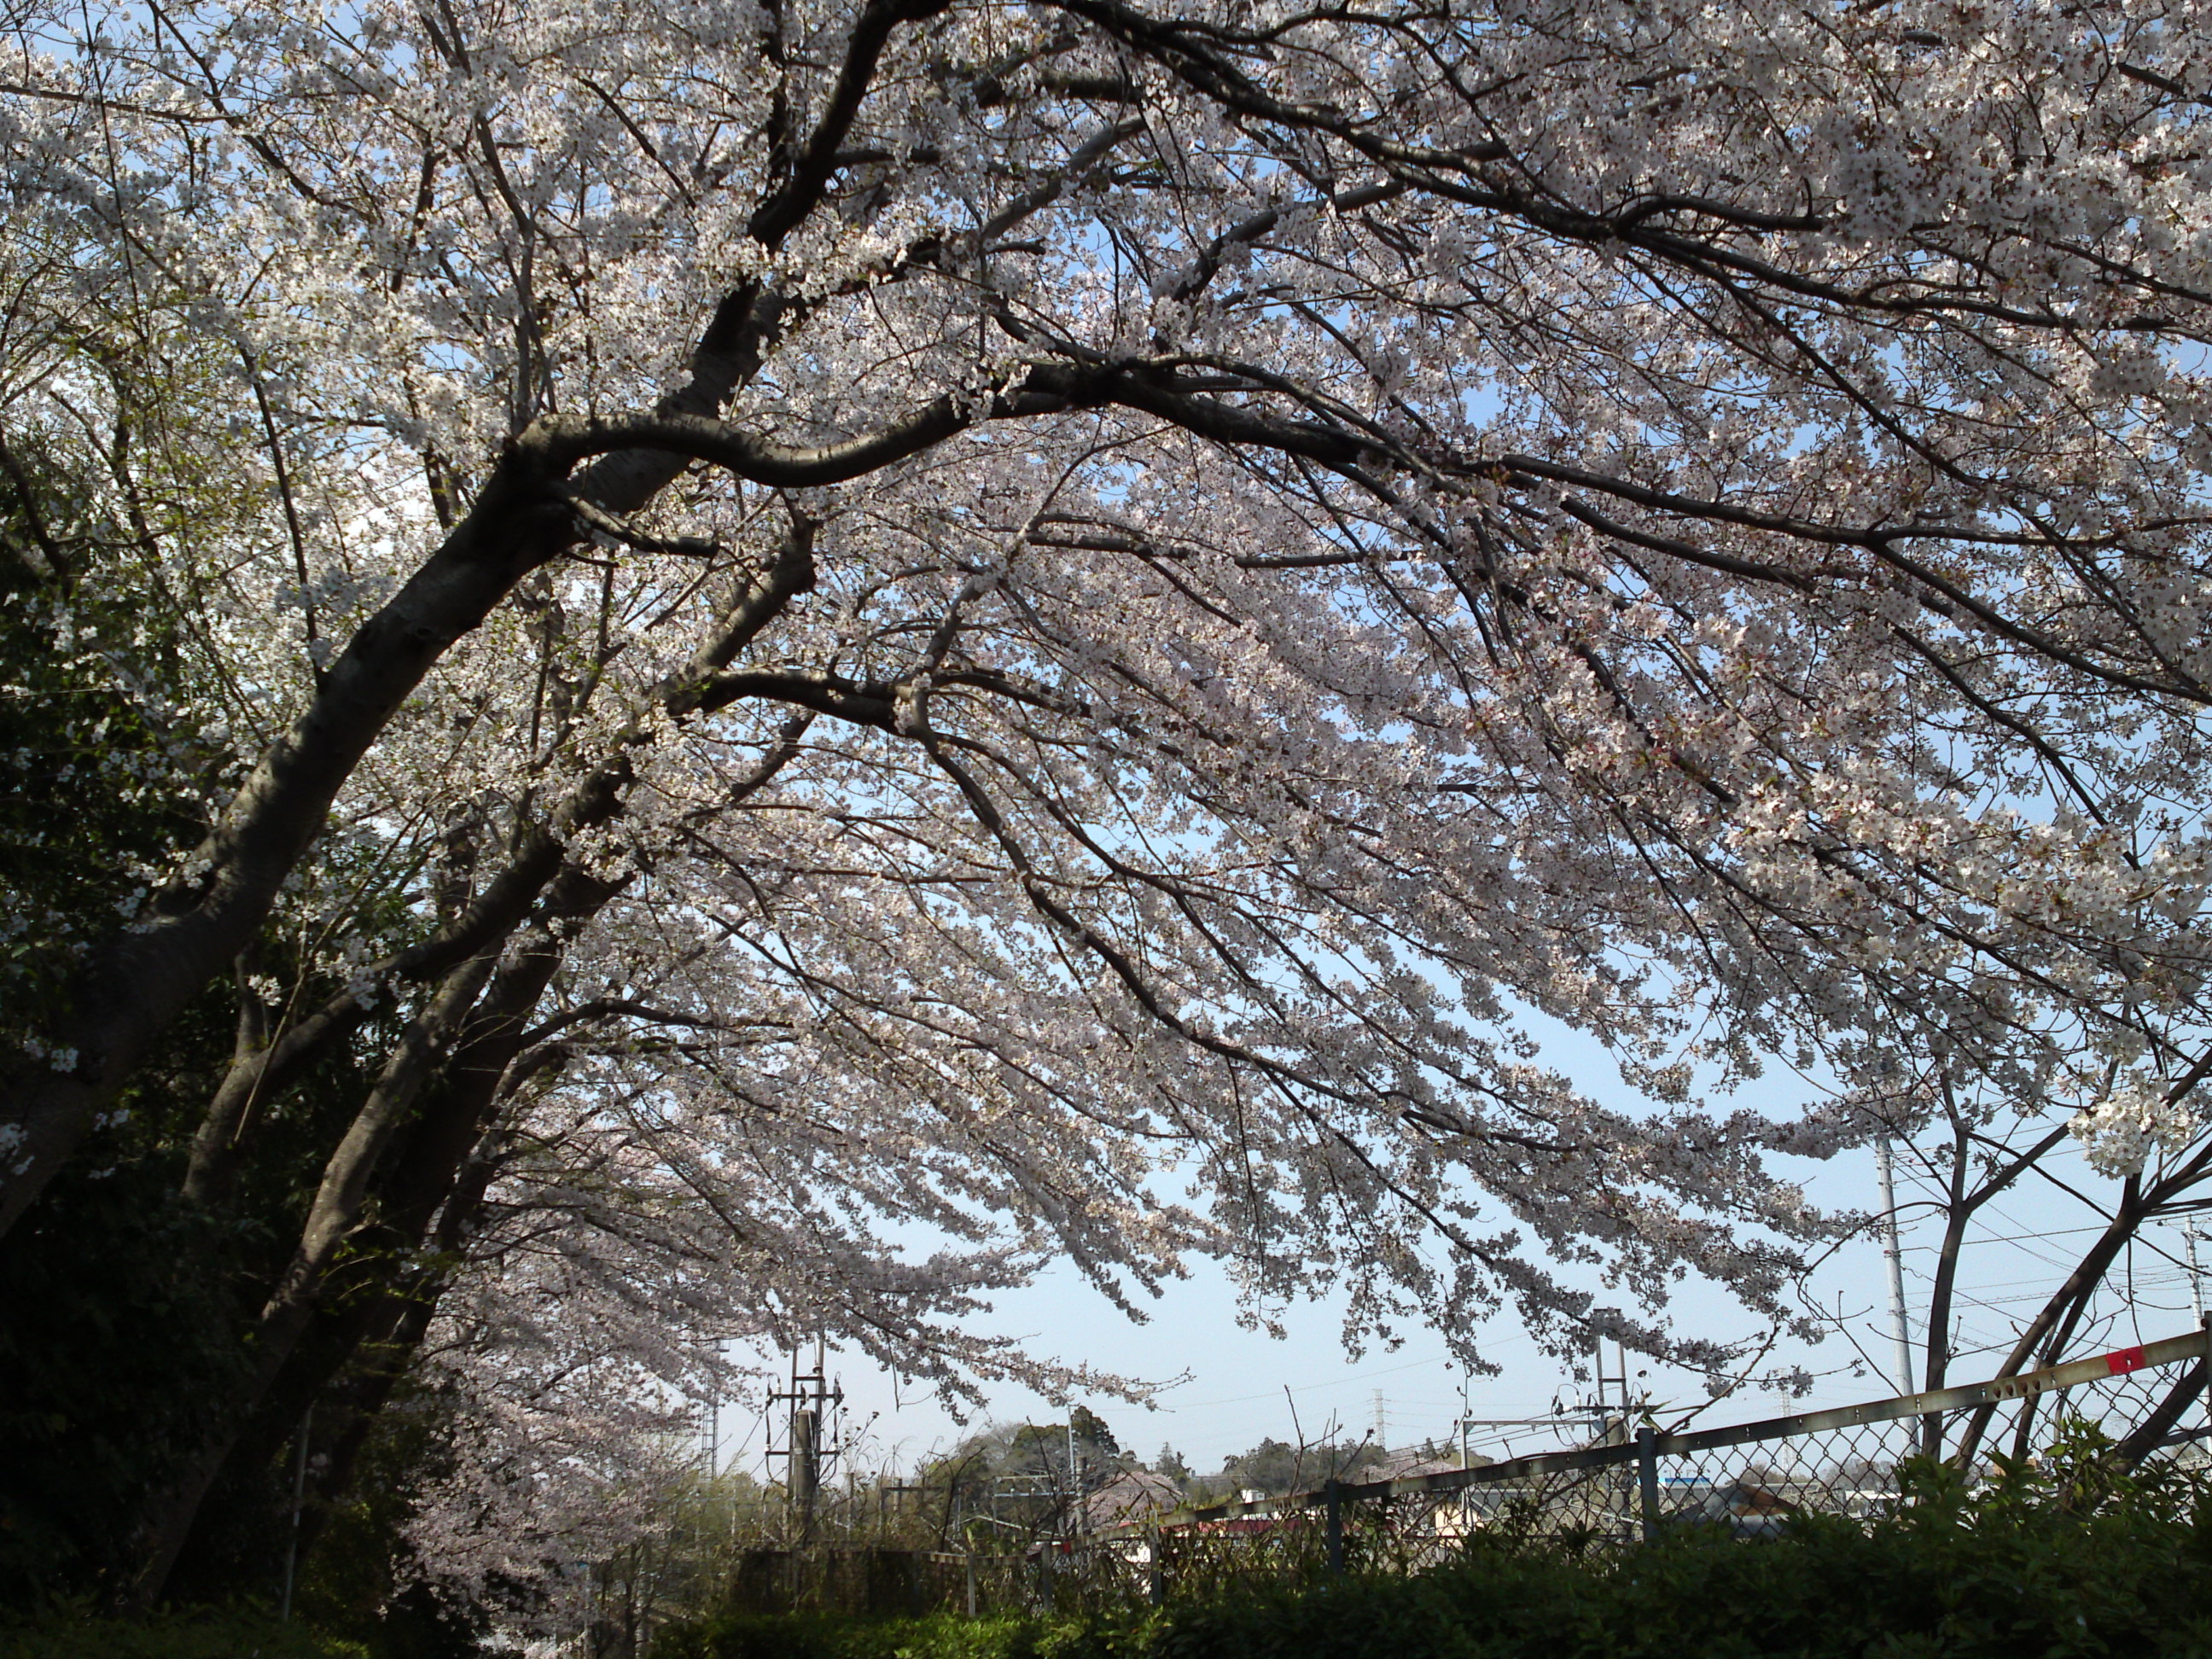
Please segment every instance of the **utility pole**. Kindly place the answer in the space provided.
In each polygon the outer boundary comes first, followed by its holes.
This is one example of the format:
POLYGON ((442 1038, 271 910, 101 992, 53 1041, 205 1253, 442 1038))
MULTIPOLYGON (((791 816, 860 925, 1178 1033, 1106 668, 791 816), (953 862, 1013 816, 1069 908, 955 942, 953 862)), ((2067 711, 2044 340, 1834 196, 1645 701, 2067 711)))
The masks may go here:
POLYGON ((1468 1395, 1470 1372, 1463 1372, 1461 1386, 1461 1407, 1457 1425, 1460 1446, 1459 1465, 1462 1472, 1470 1466, 1469 1451, 1469 1418, 1471 1411, 1468 1395))
POLYGON ((793 1351, 791 1389, 770 1396, 771 1421, 776 1404, 789 1402, 788 1444, 783 1449, 770 1449, 768 1456, 786 1458, 786 1503, 794 1522, 794 1539, 801 1545, 811 1541, 825 1455, 835 1455, 829 1444, 829 1419, 833 1408, 842 1404, 842 1385, 832 1393, 826 1374, 826 1339, 817 1334, 812 1371, 801 1373, 799 1351, 793 1351))
MULTIPOLYGON (((1600 1444, 1625 1443, 1631 1407, 1625 1343, 1615 1340, 1618 1370, 1610 1376, 1606 1370, 1603 1352, 1605 1337, 1593 1333, 1593 1377, 1595 1390, 1594 1411, 1598 1424, 1600 1444), (1607 1391, 1607 1382, 1618 1382, 1620 1392, 1618 1416, 1613 1413, 1607 1391)), ((1620 1315, 1618 1309, 1593 1309, 1593 1316, 1601 1322, 1617 1322, 1620 1315)))
POLYGON ((1914 1387, 1894 1190, 1892 1155, 1889 1139, 1885 1136, 1876 1142, 1877 1167, 1883 1211, 1883 1248, 1887 1270, 1897 1382, 1900 1395, 1913 1394, 1914 1387))
MULTIPOLYGON (((1593 1322, 1599 1328, 1593 1332, 1593 1376, 1599 1445, 1626 1444, 1631 1411, 1625 1343, 1615 1338, 1620 1395, 1618 1415, 1613 1411, 1606 1392, 1608 1377, 1605 1368, 1603 1326, 1612 1323, 1617 1329, 1620 1316, 1618 1309, 1593 1309, 1593 1322)), ((1634 1521, 1629 1471, 1625 1468, 1605 1478, 1617 1508, 1613 1522, 1624 1540, 1633 1535, 1634 1521)))
POLYGON ((790 1420, 790 1448, 788 1456, 788 1501, 798 1516, 799 1541, 809 1540, 819 1486, 820 1467, 819 1434, 821 1414, 817 1406, 808 1401, 793 1405, 790 1420))

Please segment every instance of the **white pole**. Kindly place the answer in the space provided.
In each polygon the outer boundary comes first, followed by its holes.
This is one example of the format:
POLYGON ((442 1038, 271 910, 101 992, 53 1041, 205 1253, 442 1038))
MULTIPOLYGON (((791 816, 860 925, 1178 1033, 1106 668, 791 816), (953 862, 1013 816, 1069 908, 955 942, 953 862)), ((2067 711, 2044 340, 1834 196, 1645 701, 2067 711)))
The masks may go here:
POLYGON ((1067 1444, 1069 1496, 1066 1531, 1072 1539, 1080 1531, 1085 1517, 1082 1512, 1083 1491, 1080 1479, 1074 1418, 1071 1408, 1067 1425, 1067 1444))
POLYGON ((1883 1210, 1883 1248, 1887 1270, 1898 1387, 1902 1395, 1914 1392, 1911 1352, 1909 1338, 1890 1144, 1886 1136, 1876 1144, 1877 1164, 1883 1210))
MULTIPOLYGON (((2197 1249, 2198 1228, 2194 1218, 2185 1223, 2184 1230, 2192 1313, 2200 1328, 2205 1326, 2204 1305, 2197 1249)), ((2207 1425, 2212 1427, 2212 1398, 2207 1398, 2203 1403, 2207 1425)))
POLYGON ((2197 1249, 2197 1228, 2196 1221, 2192 1219, 2185 1224, 2185 1236, 2186 1249, 2192 1312, 2197 1322, 2201 1327, 2204 1322, 2204 1309, 2197 1249))

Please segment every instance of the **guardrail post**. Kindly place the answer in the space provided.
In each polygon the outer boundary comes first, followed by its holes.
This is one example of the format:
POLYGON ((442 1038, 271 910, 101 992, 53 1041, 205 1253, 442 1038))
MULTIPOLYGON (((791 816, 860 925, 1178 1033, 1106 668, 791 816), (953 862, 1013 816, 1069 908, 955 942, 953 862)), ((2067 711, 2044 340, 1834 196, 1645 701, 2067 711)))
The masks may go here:
POLYGON ((1152 1528, 1150 1532, 1148 1593, 1150 1604, 1158 1607, 1164 1605, 1165 1597, 1164 1550, 1164 1534, 1161 1528, 1152 1528))
POLYGON ((1343 1504, 1339 1481, 1332 1478, 1324 1485, 1326 1559, 1326 1571, 1330 1577, 1341 1577, 1344 1568, 1343 1547, 1343 1504))
POLYGON ((1650 1544, 1656 1541, 1660 1522, 1656 1430, 1648 1424, 1638 1428, 1636 1437, 1637 1461, 1644 1542, 1650 1544))

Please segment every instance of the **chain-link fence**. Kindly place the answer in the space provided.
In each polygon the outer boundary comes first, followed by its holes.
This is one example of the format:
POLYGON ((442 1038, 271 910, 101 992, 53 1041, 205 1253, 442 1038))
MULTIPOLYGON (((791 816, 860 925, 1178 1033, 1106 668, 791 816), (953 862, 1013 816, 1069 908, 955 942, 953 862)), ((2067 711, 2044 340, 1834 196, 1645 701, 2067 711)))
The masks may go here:
POLYGON ((1946 1465, 1970 1488, 1995 1477, 2004 1461, 2032 1459, 2063 1433, 2093 1436, 2108 1468, 2204 1461, 2208 1333, 2201 1330, 2018 1376, 1840 1408, 1714 1428, 1668 1430, 1616 1418, 1597 1443, 1462 1469, 1174 1511, 1091 1540, 1084 1553, 1089 1574, 1161 1598, 1175 1584, 1261 1575, 1300 1577, 1346 1571, 1412 1571, 1449 1559, 1479 1534, 1569 1538, 1589 1545, 1650 1540, 1674 1528, 1706 1525, 1747 1537, 1778 1531, 1808 1514, 1872 1519, 1910 1500, 1909 1466, 1920 1458, 1946 1465))

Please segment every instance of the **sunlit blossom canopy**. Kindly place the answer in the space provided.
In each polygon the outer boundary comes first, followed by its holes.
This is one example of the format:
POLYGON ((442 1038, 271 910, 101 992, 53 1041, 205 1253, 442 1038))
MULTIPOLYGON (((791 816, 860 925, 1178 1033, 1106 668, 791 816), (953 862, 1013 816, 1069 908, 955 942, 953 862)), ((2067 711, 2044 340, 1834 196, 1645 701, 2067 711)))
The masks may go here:
MULTIPOLYGON (((236 515, 144 555, 192 617, 193 700, 163 718, 234 755, 205 844, 142 875, 120 932, 77 943, 77 991, 22 1039, 6 1118, 6 1219, 23 1214, 191 1000, 222 981, 262 1020, 206 1103, 187 1190, 215 1203, 254 1155, 258 1115, 337 1046, 371 1044, 377 1080, 328 1157, 265 1319, 272 1380, 317 1318, 349 1241, 465 1253, 471 1329, 536 1333, 479 1363, 529 1368, 553 1322, 793 1336, 819 1325, 922 1376, 1056 1375, 975 1332, 988 1293, 1060 1255, 1133 1305, 1194 1253, 1228 1260, 1259 1309, 1315 1284, 1346 1284, 1355 1334, 1510 1307, 1564 1343, 1582 1340, 1593 1272, 1653 1307, 1691 1270, 1777 1318, 1802 1246, 1828 1231, 1765 1155, 1833 1151, 1962 1092, 1987 1111, 2164 1099, 2203 1043, 2207 616, 2208 21, 2193 6, 1571 3, 1316 9, 1266 3, 457 3, 131 8, 21 22, 0 97, 13 231, 8 421, 100 453, 105 404, 87 337, 198 366, 198 410, 153 467, 223 482, 236 515), (1529 1035, 1552 1021, 1610 1044, 1628 1086, 1601 1102, 1548 1066, 1529 1035), (309 940, 299 984, 257 983, 234 962, 270 926, 309 940)), ((1632 1319, 1632 1340, 1711 1368, 1730 1353, 1632 1319)))

